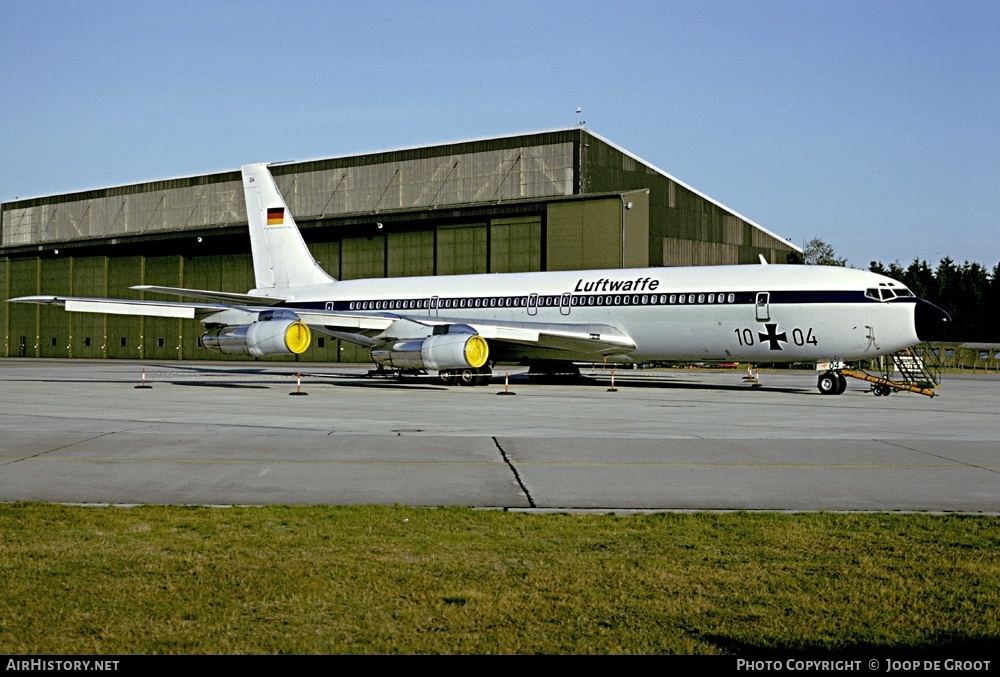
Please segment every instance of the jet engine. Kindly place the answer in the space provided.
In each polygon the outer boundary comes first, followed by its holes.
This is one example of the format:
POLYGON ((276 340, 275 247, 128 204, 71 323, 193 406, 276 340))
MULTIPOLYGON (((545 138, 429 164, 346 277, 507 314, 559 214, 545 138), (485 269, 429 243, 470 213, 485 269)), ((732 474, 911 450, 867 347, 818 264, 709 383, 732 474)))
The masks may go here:
POLYGON ((311 339, 311 333, 307 325, 297 319, 259 321, 246 325, 224 327, 208 331, 200 337, 202 346, 208 349, 226 354, 248 355, 258 357, 277 355, 301 354, 309 347, 311 339))
POLYGON ((488 355, 488 347, 485 339, 478 334, 458 333, 434 334, 425 338, 402 340, 390 340, 374 346, 371 350, 371 357, 374 362, 388 367, 407 370, 412 369, 447 370, 474 368, 478 369, 486 363, 488 355))

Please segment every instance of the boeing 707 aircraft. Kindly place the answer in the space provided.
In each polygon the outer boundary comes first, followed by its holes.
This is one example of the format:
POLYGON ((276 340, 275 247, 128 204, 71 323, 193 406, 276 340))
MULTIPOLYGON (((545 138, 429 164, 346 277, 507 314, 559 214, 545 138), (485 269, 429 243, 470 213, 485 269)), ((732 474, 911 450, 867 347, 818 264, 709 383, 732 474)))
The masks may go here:
MULTIPOLYGON (((145 285, 132 286, 136 290, 201 299, 193 302, 42 296, 17 297, 10 301, 62 305, 67 311, 196 318, 207 327, 200 343, 208 350, 259 357, 300 354, 309 348, 312 332, 370 347, 371 359, 380 366, 402 371, 437 371, 445 383, 475 384, 488 382, 496 362, 547 365, 586 362, 715 361, 760 363, 806 361, 838 363, 890 354, 916 344, 950 318, 944 311, 919 298, 898 281, 871 272, 829 266, 752 265, 487 274, 335 281, 314 260, 265 163, 242 166, 256 287, 245 294, 145 285)), ((836 370, 820 374, 818 386, 825 395, 843 392, 846 381, 836 370)))

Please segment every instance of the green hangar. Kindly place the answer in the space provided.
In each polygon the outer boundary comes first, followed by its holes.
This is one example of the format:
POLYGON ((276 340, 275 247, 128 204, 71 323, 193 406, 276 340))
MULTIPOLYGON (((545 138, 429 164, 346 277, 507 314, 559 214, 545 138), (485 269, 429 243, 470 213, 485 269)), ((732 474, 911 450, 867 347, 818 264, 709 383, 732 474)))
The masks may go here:
MULTIPOLYGON (((758 263, 761 255, 772 264, 800 260, 801 250, 584 127, 274 165, 270 169, 316 260, 337 279, 538 271, 758 263)), ((42 294, 121 298, 144 298, 130 286, 142 284, 244 293, 255 286, 240 171, 226 172, 14 201, 0 205, 0 293, 3 299, 42 294)), ((202 326, 194 320, 65 312, 61 307, 0 303, 1 356, 154 359, 226 359, 198 347, 202 326)), ((316 336, 300 359, 314 361, 369 361, 364 348, 316 336)))

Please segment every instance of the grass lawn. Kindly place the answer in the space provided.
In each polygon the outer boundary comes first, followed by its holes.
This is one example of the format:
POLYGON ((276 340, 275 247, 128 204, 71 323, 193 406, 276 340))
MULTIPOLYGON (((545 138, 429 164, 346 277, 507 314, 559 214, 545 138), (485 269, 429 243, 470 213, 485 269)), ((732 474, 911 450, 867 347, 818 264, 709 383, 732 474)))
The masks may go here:
POLYGON ((1000 645, 1000 517, 989 516, 868 514, 672 513, 627 515, 557 514, 394 507, 79 507, 42 504, 0 504, 0 654, 246 654, 299 653, 598 654, 727 654, 747 656, 856 656, 860 650, 900 656, 982 654, 1000 645))

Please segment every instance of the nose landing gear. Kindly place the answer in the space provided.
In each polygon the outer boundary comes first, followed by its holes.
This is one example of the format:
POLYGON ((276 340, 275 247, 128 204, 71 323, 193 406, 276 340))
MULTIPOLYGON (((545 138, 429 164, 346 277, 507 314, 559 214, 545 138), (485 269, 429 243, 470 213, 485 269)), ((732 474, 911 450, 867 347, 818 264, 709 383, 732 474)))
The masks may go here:
POLYGON ((817 386, 820 393, 826 395, 838 395, 843 393, 846 389, 847 382, 845 376, 839 372, 827 371, 820 375, 818 379, 817 386))

